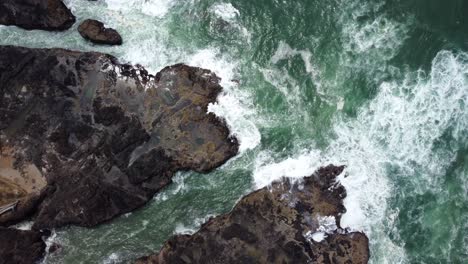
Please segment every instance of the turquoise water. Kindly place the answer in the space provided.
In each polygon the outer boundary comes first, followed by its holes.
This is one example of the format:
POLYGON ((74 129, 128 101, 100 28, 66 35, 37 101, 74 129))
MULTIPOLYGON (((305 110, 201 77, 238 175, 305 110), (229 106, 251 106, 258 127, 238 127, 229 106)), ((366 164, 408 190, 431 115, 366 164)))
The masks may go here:
POLYGON ((225 118, 241 144, 241 154, 210 174, 182 173, 177 175, 173 184, 157 196, 144 208, 93 229, 72 227, 56 230, 53 240, 63 245, 61 252, 46 259, 45 263, 124 263, 137 257, 158 250, 162 243, 173 234, 194 232, 208 217, 229 211, 241 196, 284 175, 296 178, 310 174, 319 166, 330 163, 345 164, 348 177, 340 179, 349 193, 345 202, 348 212, 343 218, 343 224, 353 229, 365 231, 370 238, 372 263, 468 263, 468 2, 459 0, 444 1, 428 0, 314 0, 289 1, 265 0, 216 0, 111 0, 95 2, 68 0, 67 5, 71 7, 79 21, 89 18, 98 18, 122 33, 124 45, 117 47, 95 46, 82 40, 75 28, 61 33, 26 31, 13 27, 0 27, 0 43, 36 47, 56 47, 107 52, 129 62, 142 64, 154 72, 169 64, 182 62, 211 69, 221 77, 225 92, 210 110, 225 118))

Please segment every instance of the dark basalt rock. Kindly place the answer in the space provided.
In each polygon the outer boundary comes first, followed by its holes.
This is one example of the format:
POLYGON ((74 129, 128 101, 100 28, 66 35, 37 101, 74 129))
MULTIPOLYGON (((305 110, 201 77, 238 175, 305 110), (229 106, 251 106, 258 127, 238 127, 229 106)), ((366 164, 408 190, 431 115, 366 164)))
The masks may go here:
POLYGON ((7 148, 15 159, 14 166, 20 170, 27 164, 36 166, 47 182, 31 202, 20 202, 18 210, 0 215, 0 225, 12 224, 34 214, 34 230, 47 229, 72 224, 82 226, 93 226, 143 206, 157 192, 170 183, 174 173, 180 170, 193 170, 199 172, 207 172, 221 165, 238 152, 238 144, 235 138, 231 138, 226 124, 211 113, 207 114, 208 104, 213 103, 222 89, 216 76, 210 71, 180 64, 164 68, 155 76, 149 74, 140 66, 121 65, 113 56, 92 52, 87 53, 57 49, 32 49, 0 45, 0 151, 7 148))
POLYGON ((342 202, 346 195, 345 188, 335 181, 336 176, 343 172, 343 167, 328 166, 320 169, 313 175, 305 178, 301 183, 292 183, 287 179, 273 183, 271 187, 261 189, 242 198, 230 213, 213 218, 203 225, 199 231, 192 235, 178 235, 168 240, 163 246, 159 253, 139 259, 136 263, 288 263, 367 263, 369 258, 368 238, 361 232, 348 232, 340 228, 340 216, 346 211, 342 202), (334 216, 338 229, 328 232, 326 238, 319 242, 312 239, 312 235, 320 230, 321 218, 334 216))
POLYGON ((80 35, 84 38, 94 43, 100 44, 117 45, 122 45, 122 39, 119 33, 115 30, 110 28, 106 28, 102 22, 96 20, 88 19, 82 22, 78 28, 80 35))
POLYGON ((45 252, 46 246, 42 239, 42 233, 35 231, 25 231, 14 229, 0 227, 0 264, 31 264, 35 263, 43 257, 45 252))
POLYGON ((71 27, 75 23, 75 18, 69 9, 65 6, 61 0, 2 0, 0 3, 0 24, 7 25, 14 25, 28 30, 39 29, 52 31, 57 30, 65 30, 71 27))

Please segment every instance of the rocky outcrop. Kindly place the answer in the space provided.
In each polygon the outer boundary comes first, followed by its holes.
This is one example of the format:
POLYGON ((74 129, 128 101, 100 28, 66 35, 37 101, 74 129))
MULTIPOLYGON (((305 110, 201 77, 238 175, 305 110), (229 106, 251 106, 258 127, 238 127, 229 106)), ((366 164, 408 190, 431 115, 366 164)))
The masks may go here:
POLYGON ((287 179, 273 183, 271 187, 261 189, 242 198, 230 213, 213 218, 203 225, 199 231, 192 235, 179 235, 172 238, 165 243, 159 253, 151 256, 139 259, 137 263, 292 263, 367 263, 369 257, 368 238, 361 232, 349 232, 340 228, 340 217, 346 211, 342 202, 346 195, 345 189, 334 179, 343 171, 343 167, 328 166, 320 169, 314 175, 304 178, 303 182, 291 182, 287 179))
POLYGON ((75 18, 69 9, 65 6, 61 0, 2 0, 0 3, 0 24, 7 25, 14 25, 28 30, 37 29, 54 31, 52 30, 65 30, 71 27, 75 23, 75 18))
POLYGON ((119 33, 115 30, 110 28, 106 28, 102 22, 96 20, 88 19, 82 22, 78 28, 80 35, 84 38, 94 43, 100 44, 115 45, 122 45, 122 39, 119 33))
POLYGON ((210 71, 179 64, 165 68, 154 76, 141 67, 121 64, 113 56, 92 52, 87 53, 58 49, 32 49, 0 45, 0 153, 7 153, 13 161, 11 168, 22 171, 33 166, 47 184, 34 192, 34 196, 24 196, 16 211, 0 215, 0 225, 12 224, 32 215, 35 221, 33 229, 47 229, 66 225, 93 226, 144 205, 157 192, 169 184, 174 173, 181 170, 193 170, 199 172, 207 172, 221 165, 238 152, 238 144, 235 138, 231 138, 226 124, 211 113, 207 113, 208 104, 213 103, 222 89, 216 76, 210 71))
POLYGON ((42 239, 42 234, 35 231, 26 231, 0 227, 0 264, 31 264, 35 263, 43 257, 45 252, 46 246, 42 239))

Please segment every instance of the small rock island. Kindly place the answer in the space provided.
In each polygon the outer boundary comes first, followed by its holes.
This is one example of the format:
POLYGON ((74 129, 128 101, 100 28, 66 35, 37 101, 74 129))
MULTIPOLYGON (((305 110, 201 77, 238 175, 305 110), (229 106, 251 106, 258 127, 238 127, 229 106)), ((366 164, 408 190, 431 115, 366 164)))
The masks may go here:
POLYGON ((97 44, 116 45, 122 45, 122 39, 119 33, 115 30, 111 28, 106 28, 102 22, 95 20, 91 19, 87 19, 80 24, 78 28, 80 35, 84 38, 92 42, 97 44))

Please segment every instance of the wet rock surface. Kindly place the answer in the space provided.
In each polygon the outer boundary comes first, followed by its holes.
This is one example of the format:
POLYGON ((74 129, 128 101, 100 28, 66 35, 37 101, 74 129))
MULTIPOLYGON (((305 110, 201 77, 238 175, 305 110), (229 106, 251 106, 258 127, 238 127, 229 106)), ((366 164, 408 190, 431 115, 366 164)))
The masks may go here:
POLYGON ((203 225, 199 231, 192 235, 176 235, 165 243, 159 253, 137 260, 138 264, 145 263, 356 263, 367 263, 369 257, 368 238, 361 232, 349 232, 340 228, 340 217, 346 211, 342 202, 346 195, 345 188, 334 180, 343 171, 343 167, 329 166, 319 169, 316 173, 300 182, 292 183, 287 179, 273 183, 271 187, 261 189, 250 194, 241 199, 230 213, 213 218, 203 225), (314 240, 314 235, 320 235, 324 236, 323 240, 314 240))
POLYGON ((45 252, 46 246, 42 239, 42 233, 35 231, 26 231, 14 229, 0 227, 0 264, 31 264, 35 263, 43 257, 45 252))
POLYGON ((237 139, 229 137, 229 131, 225 123, 207 111, 208 104, 214 102, 222 89, 216 76, 209 71, 180 64, 165 68, 155 75, 151 75, 143 67, 119 64, 114 57, 104 54, 91 52, 87 53, 57 49, 32 49, 0 45, 0 150, 8 150, 9 155, 15 160, 14 168, 21 171, 26 166, 35 166, 48 183, 33 196, 19 202, 17 210, 0 216, 0 225, 9 225, 32 216, 35 222, 33 229, 47 229, 72 224, 82 226, 93 226, 143 206, 157 192, 170 183, 175 172, 181 170, 193 170, 199 172, 207 172, 221 165, 238 152, 237 139))
POLYGON ((106 28, 102 22, 96 20, 88 19, 83 21, 78 28, 80 35, 84 38, 94 43, 100 44, 115 45, 122 45, 122 39, 119 33, 115 30, 111 28, 106 28))
POLYGON ((69 9, 65 6, 61 0, 2 0, 0 3, 0 24, 7 25, 13 25, 30 30, 34 29, 51 30, 49 31, 58 30, 65 30, 71 27, 75 23, 75 18, 69 9))

